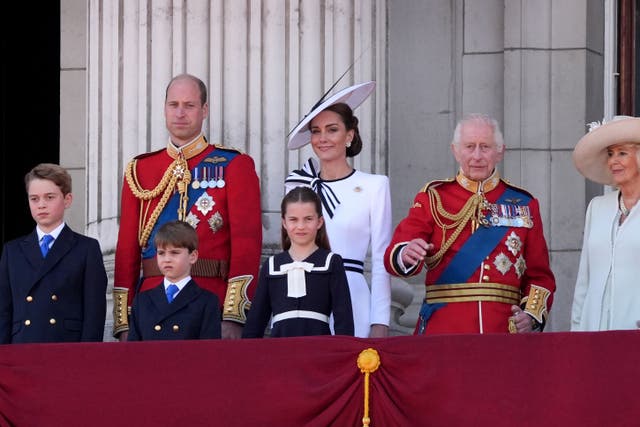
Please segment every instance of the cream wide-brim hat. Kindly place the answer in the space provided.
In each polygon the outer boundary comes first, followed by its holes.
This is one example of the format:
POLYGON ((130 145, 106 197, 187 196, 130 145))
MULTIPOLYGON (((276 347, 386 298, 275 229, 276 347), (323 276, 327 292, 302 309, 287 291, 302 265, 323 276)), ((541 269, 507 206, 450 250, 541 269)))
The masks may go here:
POLYGON ((614 119, 599 126, 589 132, 580 139, 576 145, 573 152, 573 161, 578 171, 584 176, 590 180, 602 184, 609 185, 613 185, 613 178, 607 165, 607 148, 615 145, 624 144, 640 144, 640 118, 625 116, 616 116, 614 119))
POLYGON ((298 149, 306 145, 310 142, 311 136, 309 125, 313 118, 330 106, 339 103, 346 103, 353 111, 364 102, 375 88, 375 81, 366 82, 345 88, 323 101, 318 105, 298 123, 294 129, 290 133, 288 144, 288 149, 293 150, 298 149))

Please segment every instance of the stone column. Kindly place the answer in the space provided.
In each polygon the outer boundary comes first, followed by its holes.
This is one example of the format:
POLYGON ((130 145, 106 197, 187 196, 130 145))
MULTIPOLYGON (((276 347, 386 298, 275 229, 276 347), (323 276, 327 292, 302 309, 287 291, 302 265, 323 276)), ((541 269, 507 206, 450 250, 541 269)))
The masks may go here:
POLYGON ((135 155, 164 147, 168 140, 163 114, 165 87, 174 74, 189 72, 201 78, 209 88, 210 116, 203 127, 211 142, 239 148, 254 158, 261 183, 265 255, 279 250, 280 228, 279 210, 285 174, 301 165, 311 153, 310 147, 291 153, 286 149, 287 134, 336 80, 351 66, 349 71, 336 87, 336 91, 355 83, 376 79, 378 90, 358 109, 363 139, 368 142, 354 164, 363 171, 387 174, 386 65, 386 0, 363 1, 343 0, 254 0, 247 2, 231 0, 153 0, 123 1, 89 0, 85 2, 62 0, 62 113, 63 132, 70 138, 62 138, 61 153, 63 164, 72 166, 78 195, 73 217, 88 234, 98 238, 111 266, 117 238, 121 185, 126 164, 135 155))
POLYGON ((508 149, 505 158, 505 175, 517 185, 521 185, 533 193, 539 199, 545 232, 551 255, 552 268, 556 277, 557 290, 550 320, 549 331, 569 330, 570 311, 580 252, 586 205, 590 199, 585 188, 585 181, 572 164, 573 147, 586 131, 585 123, 602 118, 603 98, 603 7, 599 2, 541 0, 536 2, 522 1, 505 1, 504 122, 505 139, 508 149))

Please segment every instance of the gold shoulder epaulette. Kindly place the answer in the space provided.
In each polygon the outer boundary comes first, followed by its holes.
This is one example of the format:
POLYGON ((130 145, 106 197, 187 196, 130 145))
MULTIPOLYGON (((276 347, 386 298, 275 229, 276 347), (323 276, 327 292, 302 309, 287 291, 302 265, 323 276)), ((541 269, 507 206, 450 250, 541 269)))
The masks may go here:
POLYGON ((428 188, 437 186, 446 183, 452 182, 455 180, 455 176, 454 178, 449 178, 437 180, 433 180, 428 182, 421 188, 420 192, 426 192, 428 188))
POLYGON ((226 146, 218 144, 214 144, 214 146, 218 149, 237 152, 241 154, 245 154, 245 152, 241 149, 239 148, 226 146))

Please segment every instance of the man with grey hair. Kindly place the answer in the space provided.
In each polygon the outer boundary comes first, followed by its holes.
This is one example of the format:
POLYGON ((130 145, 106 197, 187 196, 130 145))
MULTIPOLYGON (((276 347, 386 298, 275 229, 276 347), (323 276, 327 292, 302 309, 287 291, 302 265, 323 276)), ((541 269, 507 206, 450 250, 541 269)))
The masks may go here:
POLYGON ((505 147, 497 120, 482 114, 472 114, 463 118, 456 126, 451 148, 460 169, 456 178, 428 182, 416 196, 407 217, 400 222, 385 253, 385 267, 390 274, 402 277, 418 275, 426 264, 426 294, 414 334, 457 333, 527 332, 540 331, 544 328, 555 290, 555 279, 550 267, 547 247, 543 233, 538 201, 528 192, 501 179, 496 166, 503 158, 505 147))

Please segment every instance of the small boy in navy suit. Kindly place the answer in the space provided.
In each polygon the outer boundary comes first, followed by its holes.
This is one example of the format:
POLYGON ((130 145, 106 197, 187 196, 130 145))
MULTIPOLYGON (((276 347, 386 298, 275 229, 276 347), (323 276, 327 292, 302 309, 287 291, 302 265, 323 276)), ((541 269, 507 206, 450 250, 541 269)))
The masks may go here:
POLYGON ((198 237, 196 231, 188 223, 181 221, 170 221, 160 227, 154 239, 157 250, 157 260, 158 266, 164 277, 163 282, 151 289, 138 293, 134 299, 129 323, 130 328, 128 341, 157 340, 214 339, 221 338, 221 317, 218 298, 214 293, 199 287, 191 277, 191 266, 198 260, 198 237))
POLYGON ((24 177, 31 215, 36 223, 36 228, 29 234, 6 243, 0 261, 0 344, 15 343, 102 341, 106 314, 106 295, 107 279, 101 250, 97 240, 74 232, 64 221, 64 212, 72 203, 72 179, 68 172, 59 165, 44 163, 36 166, 24 177))

